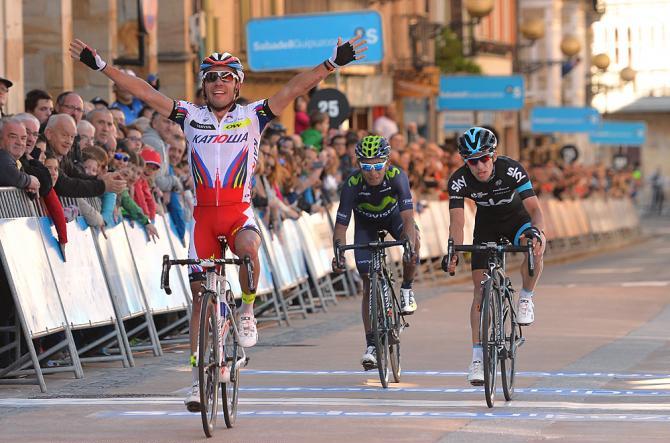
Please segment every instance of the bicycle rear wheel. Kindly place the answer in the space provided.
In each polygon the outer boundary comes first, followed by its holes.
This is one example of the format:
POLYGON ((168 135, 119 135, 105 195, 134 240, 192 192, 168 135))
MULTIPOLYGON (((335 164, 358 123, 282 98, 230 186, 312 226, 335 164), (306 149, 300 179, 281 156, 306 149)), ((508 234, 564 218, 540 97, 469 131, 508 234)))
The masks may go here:
POLYGON ((236 364, 239 357, 239 344, 234 331, 231 327, 226 337, 224 347, 224 363, 228 368, 230 376, 230 380, 221 384, 222 390, 222 404, 224 420, 228 428, 233 427, 236 419, 239 394, 240 372, 236 364))
POLYGON ((376 351, 377 366, 381 383, 383 388, 387 388, 389 380, 388 359, 388 333, 386 316, 384 311, 383 294, 383 290, 381 280, 378 276, 374 276, 371 280, 371 292, 370 296, 371 316, 371 323, 376 351))
POLYGON ((519 337, 519 327, 516 323, 516 320, 512 305, 513 301, 511 296, 508 292, 504 298, 503 305, 503 328, 505 341, 504 342, 505 350, 504 355, 500 355, 501 373, 501 378, 504 396, 507 401, 511 401, 514 393, 515 370, 516 344, 519 337))
POLYGON ((217 416, 219 381, 219 331, 216 312, 217 307, 217 297, 213 291, 205 291, 202 296, 202 302, 200 314, 200 322, 198 348, 198 369, 202 424, 206 437, 212 437, 217 416))
POLYGON ((392 316, 393 322, 390 326, 389 349, 389 356, 394 382, 399 383, 400 381, 402 368, 401 367, 400 338, 401 325, 402 320, 399 312, 397 300, 394 295, 392 298, 392 316))
POLYGON ((480 334, 482 342, 484 374, 484 387, 486 402, 489 408, 493 407, 495 401, 496 369, 498 357, 495 337, 496 313, 496 294, 492 279, 489 279, 485 284, 482 296, 480 334))

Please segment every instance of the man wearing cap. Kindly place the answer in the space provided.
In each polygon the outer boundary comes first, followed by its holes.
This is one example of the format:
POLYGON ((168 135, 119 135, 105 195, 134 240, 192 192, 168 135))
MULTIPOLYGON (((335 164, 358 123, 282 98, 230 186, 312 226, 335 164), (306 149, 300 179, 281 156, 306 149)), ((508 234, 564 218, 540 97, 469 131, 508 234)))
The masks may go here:
POLYGON ((14 84, 9 80, 3 77, 0 77, 0 118, 5 116, 4 108, 7 102, 9 89, 14 84))

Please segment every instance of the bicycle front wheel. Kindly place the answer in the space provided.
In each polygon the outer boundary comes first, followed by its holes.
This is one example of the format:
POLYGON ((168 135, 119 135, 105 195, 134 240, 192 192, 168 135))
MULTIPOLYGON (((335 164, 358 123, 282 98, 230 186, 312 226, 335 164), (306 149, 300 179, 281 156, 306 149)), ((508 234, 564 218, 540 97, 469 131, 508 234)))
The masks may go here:
POLYGON ((198 348, 198 367, 201 413, 203 428, 207 437, 212 437, 217 416, 219 381, 219 362, 220 358, 219 347, 219 330, 216 312, 217 307, 217 297, 213 291, 205 291, 202 296, 198 348))
POLYGON ((381 280, 378 276, 374 276, 371 280, 370 307, 371 315, 371 323, 376 351, 377 365, 381 384, 383 388, 387 388, 389 380, 388 359, 388 331, 383 299, 383 290, 381 280))
POLYGON ((497 347, 495 338, 496 318, 496 294, 492 279, 489 279, 485 284, 482 296, 481 312, 480 335, 482 342, 483 357, 484 377, 484 387, 486 402, 489 408, 493 407, 495 400, 497 362, 498 358, 497 347))
POLYGON ((513 302, 512 297, 508 295, 504 297, 503 306, 503 325, 505 353, 500 357, 501 371, 501 378, 504 396, 507 402, 512 399, 514 392, 516 348, 516 343, 520 335, 519 327, 516 320, 512 304, 513 302))
POLYGON ((401 370, 400 337, 402 321, 399 311, 396 297, 394 296, 391 303, 392 307, 392 316, 393 322, 390 326, 389 349, 389 356, 394 382, 399 384, 401 376, 401 370))
POLYGON ((240 372, 239 367, 236 363, 240 355, 239 348, 239 344, 234 330, 231 327, 226 337, 224 345, 224 354, 225 358, 224 363, 230 376, 229 380, 221 384, 222 390, 222 403, 224 420, 228 428, 233 427, 236 419, 239 394, 240 372))

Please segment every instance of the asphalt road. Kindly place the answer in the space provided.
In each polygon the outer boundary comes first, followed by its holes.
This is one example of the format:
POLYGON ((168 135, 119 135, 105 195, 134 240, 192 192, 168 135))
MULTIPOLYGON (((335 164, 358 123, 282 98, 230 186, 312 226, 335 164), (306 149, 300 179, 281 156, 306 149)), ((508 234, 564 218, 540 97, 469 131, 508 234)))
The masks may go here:
MULTIPOLYGON (((410 320, 411 326, 402 336, 403 380, 386 391, 380 387, 376 372, 363 372, 358 362, 365 345, 359 315, 360 298, 346 298, 328 312, 313 314, 307 320, 295 319, 291 328, 262 328, 260 344, 250 351, 251 363, 242 373, 240 412, 235 429, 226 429, 221 416, 213 441, 256 442, 389 442, 530 442, 550 440, 560 442, 670 442, 670 268, 670 224, 667 219, 646 220, 648 239, 636 245, 566 263, 547 266, 535 299, 536 323, 523 331, 528 339, 518 355, 517 392, 513 402, 504 403, 501 393, 493 410, 486 407, 482 388, 473 388, 464 380, 470 355, 468 312, 472 290, 465 283, 416 287, 419 310, 410 320)), ((136 356, 136 368, 124 369, 110 363, 85 366, 86 379, 74 381, 69 374, 47 375, 49 393, 41 395, 35 386, 0 386, 0 441, 25 442, 154 442, 205 441, 199 416, 187 412, 181 403, 190 379, 185 347, 171 347, 161 359, 146 355, 136 356)))

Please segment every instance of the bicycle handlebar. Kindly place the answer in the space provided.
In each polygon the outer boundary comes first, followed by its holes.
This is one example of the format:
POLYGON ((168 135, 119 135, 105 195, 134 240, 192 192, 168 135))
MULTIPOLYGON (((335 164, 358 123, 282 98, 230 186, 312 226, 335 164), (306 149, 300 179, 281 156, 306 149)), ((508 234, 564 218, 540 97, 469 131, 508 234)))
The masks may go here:
MULTIPOLYGON (((488 253, 495 252, 520 252, 528 254, 528 268, 529 276, 534 276, 535 266, 534 261, 533 246, 531 242, 524 246, 518 246, 496 243, 484 243, 477 245, 455 245, 453 239, 450 238, 448 242, 448 253, 446 257, 446 266, 448 266, 455 252, 484 252, 488 253)), ((443 265, 443 269, 446 273, 447 269, 443 265)), ((451 272, 449 274, 453 276, 455 274, 451 272)))
POLYGON ((232 265, 243 266, 247 269, 248 286, 251 292, 255 292, 255 286, 253 283, 253 264, 248 256, 246 256, 242 259, 238 258, 216 259, 211 259, 207 260, 201 259, 180 259, 170 260, 169 255, 164 255, 163 259, 161 277, 161 288, 168 294, 172 293, 169 283, 169 277, 170 267, 173 265, 200 265, 204 263, 212 266, 221 265, 232 265))
POLYGON ((367 243, 360 244, 340 245, 335 245, 335 257, 336 263, 340 263, 342 251, 343 252, 347 250, 360 249, 384 249, 395 246, 403 246, 404 251, 410 251, 410 244, 409 240, 405 239, 406 240, 388 241, 375 241, 367 243))

